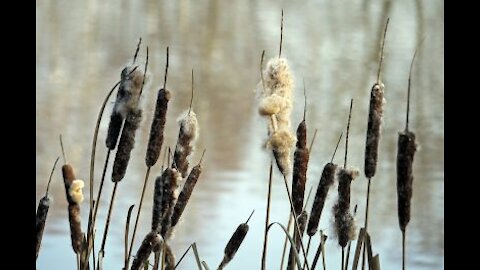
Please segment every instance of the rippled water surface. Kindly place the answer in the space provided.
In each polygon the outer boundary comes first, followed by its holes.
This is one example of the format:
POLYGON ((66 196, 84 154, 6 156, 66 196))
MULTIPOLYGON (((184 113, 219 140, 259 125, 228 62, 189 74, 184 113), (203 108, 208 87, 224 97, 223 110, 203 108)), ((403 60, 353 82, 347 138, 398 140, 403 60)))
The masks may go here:
MULTIPOLYGON (((308 141, 318 131, 309 162, 306 195, 312 186, 315 191, 324 164, 329 161, 340 132, 345 129, 350 98, 355 98, 349 140, 348 163, 363 171, 365 140, 370 89, 376 78, 380 41, 386 17, 391 17, 386 41, 383 74, 386 102, 377 173, 372 180, 369 229, 375 254, 379 252, 382 269, 399 269, 401 264, 401 234, 398 228, 395 167, 397 135, 405 126, 406 95, 409 66, 416 46, 425 35, 413 69, 410 124, 421 147, 415 156, 412 216, 407 232, 407 265, 409 269, 444 269, 444 7, 442 1, 242 1, 238 0, 226 1, 52 1, 37 1, 36 16, 36 201, 43 196, 52 164, 61 153, 57 135, 62 133, 68 161, 75 166, 78 178, 88 180, 91 145, 96 118, 104 97, 119 78, 124 65, 131 61, 139 36, 150 49, 150 78, 141 100, 144 115, 126 177, 119 185, 106 250, 104 269, 120 269, 123 261, 124 228, 128 206, 138 203, 146 169, 144 159, 156 93, 163 83, 166 45, 171 47, 168 86, 173 95, 168 112, 164 145, 175 146, 178 130, 175 118, 189 106, 192 67, 195 74, 195 95, 193 107, 199 117, 200 133, 192 163, 196 163, 205 149, 204 170, 170 244, 178 259, 191 242, 197 243, 201 257, 214 269, 222 258, 225 245, 235 229, 255 209, 246 238, 230 265, 229 269, 259 269, 262 250, 270 154, 262 149, 266 134, 266 122, 257 114, 257 100, 254 90, 260 79, 259 66, 261 52, 265 48, 267 59, 278 55, 280 11, 285 10, 284 37, 282 55, 288 59, 295 78, 295 97, 292 121, 294 128, 301 121, 303 110, 303 79, 306 85, 308 98, 307 111, 308 141)), ((55 203, 51 206, 36 269, 75 269, 75 257, 71 249, 66 200, 60 170, 56 171, 50 188, 55 203)), ((333 232, 331 208, 336 197, 336 187, 331 190, 319 227, 330 236, 326 246, 328 268, 338 267, 341 253, 333 232)), ((270 221, 288 222, 288 200, 279 172, 274 170, 270 221)), ((161 173, 159 161, 152 169, 139 226, 135 250, 150 227, 153 186, 153 178, 161 173)), ((279 228, 274 227, 269 235, 267 269, 279 269, 284 237, 279 228)), ((95 167, 95 194, 106 154, 104 142, 113 101, 108 102, 104 119, 101 123, 95 167)), ((352 206, 358 204, 357 223, 363 225, 367 182, 363 173, 352 184, 352 206)), ((98 218, 96 249, 100 242, 112 187, 109 166, 98 218)), ((87 182, 85 190, 86 199, 82 206, 82 227, 86 230, 89 194, 87 182)), ((197 269, 193 256, 189 253, 178 269, 197 269)), ((334 161, 343 165, 344 145, 343 141, 334 161)), ((311 242, 316 251, 319 239, 316 235, 311 242)), ((143 46, 139 58, 144 59, 146 50, 143 46)))

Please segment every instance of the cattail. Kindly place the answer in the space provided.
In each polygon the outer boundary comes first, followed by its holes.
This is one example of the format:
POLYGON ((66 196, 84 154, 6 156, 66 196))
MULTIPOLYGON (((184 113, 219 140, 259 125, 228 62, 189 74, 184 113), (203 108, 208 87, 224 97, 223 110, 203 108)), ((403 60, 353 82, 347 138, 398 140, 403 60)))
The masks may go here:
POLYGON ((286 59, 281 57, 281 51, 283 31, 283 9, 282 12, 280 47, 278 58, 273 58, 268 61, 265 70, 262 70, 264 54, 263 52, 260 66, 260 70, 262 79, 263 95, 260 102, 259 111, 260 115, 265 116, 269 119, 268 131, 269 137, 265 145, 272 150, 278 168, 285 177, 289 174, 291 166, 290 156, 292 148, 295 142, 295 137, 290 130, 291 126, 290 118, 292 109, 294 83, 293 76, 286 59))
POLYGON ((381 133, 380 130, 384 111, 383 107, 386 102, 384 96, 384 84, 380 80, 381 69, 383 60, 383 55, 385 40, 389 19, 387 19, 384 34, 381 51, 380 63, 377 77, 377 81, 373 86, 371 90, 369 110, 367 131, 366 134, 365 163, 365 174, 367 178, 371 178, 375 175, 378 157, 378 147, 381 133))
POLYGON ((154 247, 159 246, 162 244, 163 240, 162 237, 156 232, 152 231, 147 234, 142 242, 142 243, 137 252, 135 258, 132 263, 131 270, 139 270, 143 268, 144 264, 148 259, 154 247))
POLYGON ((306 181, 307 168, 309 159, 309 152, 306 146, 306 124, 304 119, 299 125, 297 129, 297 138, 296 149, 294 155, 294 161, 292 183, 292 195, 293 205, 296 213, 301 213, 303 206, 304 196, 306 181))
POLYGON ((159 157, 163 142, 164 138, 164 129, 166 121, 166 115, 168 107, 168 103, 171 98, 171 92, 166 89, 167 74, 168 70, 169 49, 167 46, 167 52, 165 74, 165 78, 163 87, 158 92, 155 110, 153 120, 151 126, 150 133, 146 155, 145 161, 147 166, 150 167, 154 165, 157 161, 159 157))
POLYGON ((338 237, 338 241, 339 245, 343 248, 347 245, 348 241, 352 240, 355 236, 355 226, 353 217, 350 213, 350 190, 351 182, 359 175, 359 171, 355 169, 351 169, 341 168, 338 173, 339 184, 338 185, 338 200, 333 209, 334 213, 335 221, 335 230, 338 237))
MULTIPOLYGON (((308 218, 308 214, 307 211, 303 210, 298 216, 297 221, 299 226, 299 230, 300 236, 303 236, 307 223, 308 218)), ((293 247, 291 247, 289 255, 289 261, 288 259, 287 269, 295 269, 295 260, 294 251, 293 247)), ((295 241, 295 245, 297 250, 299 249, 301 240, 303 239, 299 238, 296 234, 295 241)))
POLYGON ((399 133, 397 159, 397 184, 398 206, 398 211, 399 223, 401 231, 404 232, 410 220, 410 213, 412 193, 413 177, 412 162, 413 164, 414 155, 416 150, 415 133, 414 133, 407 130, 399 133))
POLYGON ((111 150, 115 149, 119 137, 122 124, 128 113, 137 107, 140 93, 144 78, 144 72, 137 66, 130 65, 124 68, 121 73, 121 79, 114 107, 113 108, 107 133, 106 144, 107 148, 111 150))
POLYGON ((36 260, 38 257, 38 255, 41 244, 42 239, 49 207, 52 201, 52 198, 48 195, 49 188, 55 168, 56 165, 59 159, 59 157, 58 156, 56 160, 54 163, 48 182, 46 191, 45 196, 40 199, 37 209, 36 216, 35 235, 36 233, 36 260))
POLYGON ((71 236, 72 246, 75 253, 79 254, 81 251, 82 239, 83 235, 81 229, 80 204, 83 199, 83 194, 81 193, 81 189, 84 185, 82 180, 75 179, 75 175, 73 167, 69 164, 62 165, 62 171, 68 204, 69 219, 71 236))
POLYGON ((273 154, 277 165, 281 173, 285 176, 289 174, 291 165, 290 156, 291 150, 295 142, 295 138, 293 134, 289 131, 285 130, 280 130, 275 132, 271 135, 267 144, 269 146, 272 148, 273 154))
POLYGON ((36 235, 36 258, 38 258, 38 255, 43 235, 43 233, 47 216, 49 208, 51 202, 51 198, 47 195, 46 195, 40 199, 37 210, 36 215, 36 225, 35 229, 36 235))
POLYGON ((224 250, 224 256, 218 268, 218 270, 222 269, 232 260, 244 239, 249 229, 248 222, 254 211, 253 210, 250 216, 245 223, 241 223, 233 234, 226 246, 224 250))
POLYGON ((162 175, 163 187, 161 206, 162 215, 161 218, 161 234, 164 239, 169 239, 165 236, 170 229, 171 223, 171 217, 173 213, 173 210, 178 198, 178 188, 182 180, 181 174, 175 169, 171 168, 167 168, 162 175))
POLYGON ((201 161, 205 152, 204 150, 202 157, 197 165, 193 167, 188 176, 183 187, 181 192, 175 205, 171 219, 171 227, 174 227, 178 222, 186 206, 195 186, 200 175, 202 171, 201 161))
POLYGON ((167 244, 165 244, 165 270, 174 270, 175 268, 175 257, 171 249, 171 247, 167 244))
POLYGON ((198 137, 198 123, 195 112, 193 110, 189 109, 182 114, 178 120, 180 128, 177 143, 175 150, 174 157, 174 164, 178 169, 182 176, 182 177, 186 177, 187 175, 189 163, 188 158, 192 153, 194 149, 194 145, 193 145, 198 137))
POLYGON ((324 166, 320 180, 317 189, 313 204, 312 206, 310 218, 308 224, 307 230, 307 234, 311 237, 317 232, 320 219, 328 192, 330 188, 334 182, 335 174, 337 167, 337 165, 330 162, 324 166))
POLYGON ((130 157, 131 152, 134 146, 135 140, 135 133, 138 128, 142 118, 142 110, 137 108, 131 110, 126 117, 125 122, 120 139, 118 148, 113 166, 112 175, 112 182, 119 182, 124 178, 130 157))
POLYGON ((161 219, 162 215, 162 209, 161 205, 163 197, 163 186, 164 182, 163 177, 166 171, 164 171, 164 173, 156 178, 155 183, 153 199, 153 203, 152 222, 152 228, 151 226, 152 231, 156 231, 159 232, 161 219))
POLYGON ((380 128, 382 120, 383 114, 383 105, 385 104, 384 93, 384 87, 383 82, 379 84, 375 83, 371 91, 370 104, 368 120, 368 125, 366 139, 365 162, 365 174, 367 178, 371 178, 375 175, 377 162, 378 158, 378 148, 380 137, 380 128))

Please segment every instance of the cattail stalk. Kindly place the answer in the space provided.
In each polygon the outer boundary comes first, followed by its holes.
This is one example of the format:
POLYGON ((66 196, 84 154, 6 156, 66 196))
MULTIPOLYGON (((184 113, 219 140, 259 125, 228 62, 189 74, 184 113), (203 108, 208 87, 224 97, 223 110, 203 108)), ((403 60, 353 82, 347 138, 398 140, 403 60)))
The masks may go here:
POLYGON ((271 197, 271 193, 273 170, 273 163, 270 164, 268 190, 267 199, 266 216, 265 223, 264 240, 263 247, 261 263, 261 270, 264 270, 266 266, 266 257, 268 238, 268 230, 267 232, 269 222, 270 210, 271 197))
MULTIPOLYGON (((135 75, 130 82, 125 82, 125 85, 133 88, 133 90, 125 92, 125 97, 121 95, 122 84, 120 84, 119 92, 120 98, 122 101, 128 97, 127 102, 115 104, 114 111, 118 111, 119 110, 126 113, 126 116, 112 170, 112 182, 114 182, 114 186, 110 202, 109 210, 107 216, 107 220, 104 231, 100 252, 103 254, 107 236, 117 188, 119 182, 124 178, 135 142, 135 135, 140 123, 142 119, 142 110, 138 106, 139 100, 145 83, 148 66, 149 53, 149 49, 147 45, 146 50, 146 59, 144 71, 139 71, 139 75, 135 75), (116 110, 115 107, 119 107, 116 110)), ((130 256, 126 259, 128 260, 130 256)))
POLYGON ((405 131, 399 133, 398 141, 397 164, 397 186, 398 208, 399 227, 402 233, 402 269, 405 269, 405 260, 406 228, 410 220, 411 214, 411 200, 413 192, 413 166, 414 155, 417 149, 416 137, 414 132, 409 131, 409 117, 410 101, 411 79, 413 65, 417 51, 416 49, 411 63, 408 83, 407 106, 405 131))
POLYGON ((175 257, 171 248, 168 244, 165 243, 165 251, 164 255, 165 261, 165 265, 164 269, 167 270, 174 270, 175 268, 175 257))
MULTIPOLYGON (((365 228, 367 231, 368 225, 369 202, 371 179, 375 174, 378 160, 378 148, 381 135, 381 127, 383 115, 383 107, 386 102, 384 96, 384 84, 380 81, 381 70, 383 59, 384 48, 389 19, 388 18, 386 23, 381 47, 380 56, 379 67, 377 76, 377 80, 372 87, 371 91, 366 139, 365 158, 365 166, 364 171, 365 175, 368 179, 365 218, 365 228)), ((362 259, 362 270, 365 266, 365 247, 364 249, 362 259)))
POLYGON ((248 222, 254 212, 254 210, 253 210, 246 222, 239 225, 228 242, 224 250, 224 256, 219 266, 218 265, 218 270, 222 269, 232 260, 243 241, 249 229, 248 222))
POLYGON ((54 163, 49 179, 47 186, 46 192, 44 197, 41 198, 39 202, 36 214, 36 224, 35 228, 36 240, 36 260, 38 257, 38 255, 41 244, 47 216, 49 208, 50 205, 52 200, 48 193, 51 180, 57 163, 59 159, 59 157, 58 156, 56 160, 54 163))
POLYGON ((141 246, 140 246, 132 263, 131 270, 139 270, 143 268, 145 261, 147 261, 153 249, 158 246, 162 245, 163 241, 162 237, 156 232, 152 231, 147 234, 142 242, 141 246))
POLYGON ((198 164, 192 168, 186 180, 181 192, 175 205, 171 219, 171 227, 173 228, 178 222, 186 206, 196 184, 202 171, 201 163, 203 159, 204 153, 205 155, 205 150, 204 150, 201 158, 198 164))

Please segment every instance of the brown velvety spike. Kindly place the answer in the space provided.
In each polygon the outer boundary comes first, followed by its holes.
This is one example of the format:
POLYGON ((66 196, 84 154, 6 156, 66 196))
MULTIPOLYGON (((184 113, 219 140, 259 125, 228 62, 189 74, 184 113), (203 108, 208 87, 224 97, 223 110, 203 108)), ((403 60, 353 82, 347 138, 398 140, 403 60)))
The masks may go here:
POLYGON ((243 223, 239 225, 227 244, 224 251, 224 257, 220 265, 219 265, 218 269, 222 269, 232 260, 244 239, 249 229, 249 228, 248 224, 244 223, 243 223))
POLYGON ((135 133, 138 128, 142 118, 142 109, 135 109, 130 112, 127 115, 120 139, 115 159, 113 166, 112 175, 112 181, 117 182, 121 181, 124 177, 127 169, 130 158, 130 155, 135 143, 135 133))
POLYGON ((410 220, 411 204, 413 180, 413 176, 412 165, 416 149, 415 134, 409 131, 406 131, 399 134, 398 142, 397 165, 397 184, 398 206, 398 214, 400 229, 404 232, 410 220))
POLYGON ((49 195, 45 195, 39 202, 36 214, 36 224, 35 228, 36 240, 36 258, 38 258, 38 255, 41 244, 42 239, 49 207, 51 200, 48 196, 49 195))
POLYGON ((337 165, 330 162, 325 165, 322 172, 321 178, 319 182, 313 204, 312 206, 310 218, 308 224, 307 230, 307 234, 311 237, 317 232, 320 219, 328 192, 330 187, 334 184, 335 172, 337 168, 337 165))
POLYGON ((371 92, 369 113, 368 120, 368 124, 366 136, 365 163, 365 175, 368 179, 375 175, 378 158, 378 149, 380 137, 380 129, 382 121, 383 114, 384 94, 384 88, 383 84, 376 84, 372 88, 371 92))
POLYGON ((78 204, 74 203, 68 205, 69 219, 71 236, 72 246, 75 253, 80 254, 81 251, 83 234, 81 230, 81 224, 80 207, 78 204))
POLYGON ((131 270, 138 270, 142 269, 142 268, 150 255, 154 247, 161 245, 163 241, 163 240, 160 235, 155 232, 152 231, 147 234, 142 242, 142 243, 137 252, 135 258, 132 263, 131 270))
POLYGON ((353 217, 350 213, 350 191, 351 181, 358 175, 357 171, 345 169, 341 168, 338 174, 339 183, 338 188, 338 200, 333 209, 334 211, 335 223, 336 231, 338 238, 338 242, 341 247, 345 247, 347 245, 348 241, 353 239, 354 235, 354 222, 353 217))
POLYGON ((169 90, 161 88, 158 93, 155 110, 153 120, 151 125, 150 134, 146 155, 145 161, 147 166, 150 167, 154 165, 157 161, 159 157, 164 138, 164 129, 166 121, 166 115, 168 107, 168 103, 171 98, 171 94, 169 90))
POLYGON ((179 196, 172 215, 171 220, 171 226, 174 227, 178 222, 186 206, 195 186, 200 175, 202 171, 202 167, 199 163, 198 165, 194 166, 189 175, 185 183, 179 196))

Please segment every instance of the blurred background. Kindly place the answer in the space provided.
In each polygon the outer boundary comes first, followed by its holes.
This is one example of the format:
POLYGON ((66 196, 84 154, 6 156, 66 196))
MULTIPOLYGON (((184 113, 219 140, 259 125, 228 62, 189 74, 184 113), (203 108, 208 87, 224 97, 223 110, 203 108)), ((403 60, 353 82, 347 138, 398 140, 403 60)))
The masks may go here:
MULTIPOLYGON (((91 146, 96 118, 105 95, 119 79, 121 70, 132 59, 139 37, 143 39, 139 57, 145 59, 145 45, 149 46, 149 80, 141 99, 144 115, 126 177, 119 185, 104 261, 104 269, 121 269, 124 257, 123 244, 126 215, 129 205, 138 204, 146 168, 144 158, 157 91, 163 84, 166 46, 170 46, 170 63, 167 85, 173 95, 169 105, 164 146, 174 147, 178 133, 177 116, 189 106, 191 86, 190 71, 195 70, 195 95, 193 107, 199 119, 200 137, 190 164, 197 164, 203 149, 207 149, 203 164, 204 170, 183 215, 183 222, 179 224, 171 244, 177 260, 192 242, 196 242, 202 259, 213 269, 221 262, 225 245, 236 228, 255 209, 245 241, 228 267, 232 269, 260 269, 270 160, 272 155, 262 148, 266 135, 266 122, 258 115, 255 88, 260 79, 259 66, 261 53, 265 48, 267 60, 278 55, 281 8, 285 12, 282 56, 288 59, 295 79, 295 97, 292 122, 295 129, 303 115, 303 79, 306 85, 308 98, 307 111, 308 140, 318 131, 309 162, 306 195, 313 186, 312 196, 306 208, 309 212, 323 167, 330 159, 340 132, 345 129, 350 99, 354 98, 348 157, 348 163, 363 172, 352 184, 351 206, 358 204, 357 225, 363 226, 367 181, 363 173, 365 141, 370 90, 376 79, 381 39, 387 16, 390 20, 386 39, 383 75, 386 103, 377 171, 371 187, 369 228, 374 254, 379 253, 382 269, 397 269, 401 267, 401 233, 398 226, 395 164, 398 132, 404 129, 409 68, 416 45, 425 37, 415 61, 412 79, 410 126, 422 148, 415 155, 412 217, 407 230, 407 269, 444 269, 444 1, 396 1, 366 0, 338 1, 247 1, 189 0, 167 1, 36 1, 36 203, 43 196, 53 162, 61 153, 58 137, 62 133, 68 161, 76 168, 78 178, 85 180, 85 200, 82 206, 82 229, 86 231, 89 194, 88 180, 91 146)), ((50 187, 54 202, 49 213, 36 269, 75 269, 75 257, 71 248, 65 192, 59 165, 50 187)), ((341 252, 333 233, 332 206, 337 194, 336 186, 331 189, 322 216, 320 226, 329 237, 326 248, 328 268, 339 266, 341 252)), ((289 205, 281 175, 275 167, 270 220, 287 224, 289 205)), ((160 175, 161 159, 152 169, 137 233, 134 253, 150 227, 154 177, 160 175)), ((104 141, 114 98, 107 105, 100 129, 95 168, 95 195, 106 154, 104 141)), ((277 226, 270 231, 267 259, 267 269, 278 269, 285 237, 277 226)), ((112 187, 110 165, 98 214, 97 235, 102 234, 112 187)), ((194 257, 190 252, 178 269, 196 269, 194 257)), ((336 163, 343 164, 344 146, 342 141, 335 159, 336 163)), ((312 239, 313 251, 318 246, 319 236, 312 239)))

